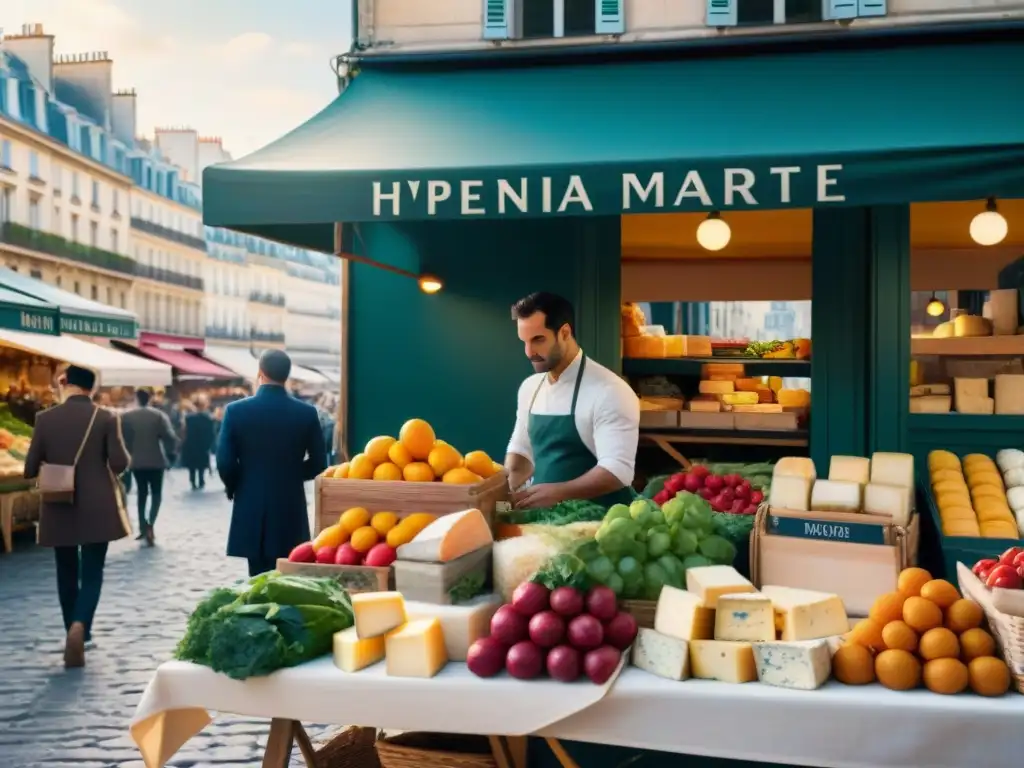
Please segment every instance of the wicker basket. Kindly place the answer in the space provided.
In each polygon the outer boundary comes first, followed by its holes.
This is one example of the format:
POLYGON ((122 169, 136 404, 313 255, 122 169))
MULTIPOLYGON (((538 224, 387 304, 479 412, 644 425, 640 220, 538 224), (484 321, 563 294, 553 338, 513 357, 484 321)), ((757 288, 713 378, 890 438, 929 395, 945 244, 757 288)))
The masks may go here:
POLYGON ((998 649, 1009 667, 1013 684, 1018 692, 1024 694, 1024 617, 1004 613, 995 606, 992 592, 962 563, 957 563, 957 572, 960 589, 963 595, 978 603, 983 609, 998 649))
POLYGON ((653 629, 657 605, 657 601, 639 600, 623 600, 620 604, 623 611, 631 615, 636 621, 639 627, 653 629))
POLYGON ((486 736, 455 735, 415 732, 408 732, 377 740, 376 749, 382 768, 497 768, 497 764, 486 736))
POLYGON ((380 768, 380 762, 376 750, 377 732, 375 728, 355 726, 349 726, 338 732, 327 742, 319 746, 316 752, 317 768, 380 768))

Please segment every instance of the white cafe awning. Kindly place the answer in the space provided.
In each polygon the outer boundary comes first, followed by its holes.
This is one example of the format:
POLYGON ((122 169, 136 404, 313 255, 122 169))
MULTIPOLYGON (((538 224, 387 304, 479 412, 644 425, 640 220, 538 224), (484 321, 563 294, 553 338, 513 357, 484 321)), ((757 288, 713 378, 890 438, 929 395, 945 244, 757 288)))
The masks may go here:
POLYGON ((305 385, 310 385, 316 387, 325 387, 329 382, 327 378, 320 373, 293 363, 291 370, 290 379, 305 385))
POLYGON ((172 383, 172 368, 168 365, 68 336, 51 336, 8 330, 0 330, 0 344, 92 370, 97 374, 98 386, 130 386, 134 387, 153 386, 166 386, 172 383))
POLYGON ((259 362, 248 348, 213 345, 207 345, 203 350, 203 356, 215 363, 237 374, 241 377, 254 382, 258 376, 259 362))

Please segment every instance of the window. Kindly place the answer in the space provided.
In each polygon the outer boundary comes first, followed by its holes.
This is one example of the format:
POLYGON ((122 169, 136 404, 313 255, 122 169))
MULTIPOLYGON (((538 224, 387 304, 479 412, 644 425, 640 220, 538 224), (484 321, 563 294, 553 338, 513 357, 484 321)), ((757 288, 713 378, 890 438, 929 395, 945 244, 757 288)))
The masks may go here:
POLYGON ((120 294, 120 308, 126 308, 127 304, 127 297, 126 292, 122 291, 120 294))
POLYGON ((73 285, 74 291, 74 293, 80 295, 80 283, 76 280, 73 285))
POLYGON ((40 210, 38 197, 31 197, 29 203, 29 228, 37 231, 41 229, 40 218, 40 210))
POLYGON ((55 279, 55 283, 57 287, 61 287, 62 285, 62 276, 58 275, 57 275, 55 279))
POLYGON ((11 141, 7 139, 0 140, 0 168, 10 170, 13 168, 12 151, 12 145, 11 141))
POLYGON ((91 290, 90 292, 92 300, 97 301, 99 297, 98 287, 95 284, 91 286, 91 290))
POLYGON ((79 183, 79 174, 77 171, 72 173, 72 196, 75 202, 79 201, 80 188, 79 183))
POLYGON ((94 221, 90 223, 90 246, 94 248, 98 247, 98 223, 94 221))
POLYGON ((37 269, 32 269, 30 271, 30 275, 33 279, 42 280, 42 274, 41 270, 37 269))
POLYGON ((887 12, 887 0, 708 0, 706 22, 708 26, 722 27, 731 26, 762 26, 776 24, 794 24, 851 19, 860 17, 885 16, 887 12))
POLYGON ((12 222, 14 214, 13 207, 14 200, 11 187, 0 187, 0 223, 12 222))
POLYGON ((110 234, 111 250, 115 253, 119 253, 119 234, 117 230, 112 228, 110 234))
POLYGON ((29 151, 29 172, 30 178, 37 179, 41 179, 39 167, 39 157, 37 151, 29 151))
POLYGON ((79 218, 77 214, 72 214, 70 218, 71 230, 71 236, 72 242, 79 243, 79 218))
POLYGON ((119 215, 119 191, 116 189, 112 189, 112 213, 119 215))
POLYGON ((625 31, 624 0, 484 0, 484 24, 483 35, 485 39, 572 37, 593 35, 620 34, 625 31))
POLYGON ((106 302, 108 306, 113 306, 113 289, 109 285, 106 289, 106 302))
POLYGON ((91 187, 92 187, 91 204, 94 209, 99 209, 100 205, 100 185, 98 181, 94 180, 93 179, 91 187))
POLYGON ((54 206, 52 216, 51 229, 55 234, 62 235, 62 227, 61 210, 59 206, 54 206))
POLYGON ((51 173, 53 190, 55 195, 59 195, 61 193, 62 185, 62 170, 60 166, 54 163, 51 167, 51 173))

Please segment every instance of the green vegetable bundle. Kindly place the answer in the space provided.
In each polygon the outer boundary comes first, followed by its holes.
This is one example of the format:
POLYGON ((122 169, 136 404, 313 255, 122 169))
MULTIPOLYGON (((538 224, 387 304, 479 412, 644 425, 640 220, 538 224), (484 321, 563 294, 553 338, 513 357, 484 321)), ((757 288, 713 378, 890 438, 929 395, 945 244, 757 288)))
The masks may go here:
POLYGON ((583 522, 598 522, 603 519, 607 511, 604 507, 591 501, 581 500, 568 500, 547 508, 524 510, 514 510, 502 516, 504 522, 521 525, 531 524, 550 525, 564 525, 583 522))
POLYGON ((349 595, 333 580, 288 575, 273 572, 260 575, 236 587, 215 589, 197 605, 189 620, 186 631, 175 652, 175 659, 200 664, 239 680, 268 674, 282 668, 298 665, 329 652, 334 634, 353 625, 354 619, 349 595))

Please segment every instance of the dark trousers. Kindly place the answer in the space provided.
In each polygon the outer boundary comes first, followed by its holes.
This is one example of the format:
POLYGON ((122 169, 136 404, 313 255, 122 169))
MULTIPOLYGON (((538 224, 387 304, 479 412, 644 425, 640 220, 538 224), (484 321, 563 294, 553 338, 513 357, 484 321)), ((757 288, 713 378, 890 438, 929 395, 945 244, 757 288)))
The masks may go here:
POLYGON ((262 556, 257 558, 248 558, 249 577, 253 577, 262 573, 275 570, 276 568, 276 559, 271 557, 262 556))
POLYGON ((137 487, 137 493, 138 517, 140 534, 151 528, 155 525, 162 499, 162 492, 165 469, 137 469, 132 471, 137 487), (152 498, 148 518, 146 514, 147 499, 152 498))
POLYGON ((124 472, 121 476, 122 484, 123 482, 124 491, 126 494, 131 492, 132 484, 132 475, 130 470, 124 472))
POLYGON ((205 477, 207 470, 203 468, 193 469, 195 468, 188 468, 190 485, 194 488, 205 488, 205 477))
POLYGON ((77 546, 55 547, 56 569, 58 595, 66 632, 74 622, 81 622, 85 628, 85 640, 89 640, 91 636, 91 626, 98 603, 102 586, 104 566, 108 547, 107 542, 77 546))

